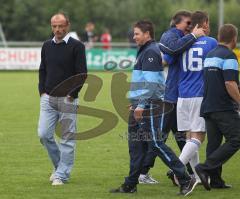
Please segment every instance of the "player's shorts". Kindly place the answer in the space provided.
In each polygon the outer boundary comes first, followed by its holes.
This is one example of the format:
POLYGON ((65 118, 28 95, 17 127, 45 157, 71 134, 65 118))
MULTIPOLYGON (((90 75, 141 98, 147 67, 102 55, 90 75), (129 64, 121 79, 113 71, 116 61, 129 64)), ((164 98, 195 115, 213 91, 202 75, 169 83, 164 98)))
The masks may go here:
POLYGON ((205 122, 204 118, 200 117, 200 109, 203 98, 201 97, 195 97, 191 98, 178 98, 177 105, 177 121, 178 131, 182 131, 199 132, 205 132, 205 122))

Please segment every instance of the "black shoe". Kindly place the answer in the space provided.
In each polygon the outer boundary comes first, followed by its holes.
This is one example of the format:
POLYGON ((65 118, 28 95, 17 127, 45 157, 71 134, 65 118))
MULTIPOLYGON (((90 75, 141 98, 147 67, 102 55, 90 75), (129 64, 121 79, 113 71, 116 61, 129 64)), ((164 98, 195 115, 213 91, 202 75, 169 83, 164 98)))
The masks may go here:
POLYGON ((224 183, 222 184, 210 184, 211 188, 218 189, 227 189, 232 188, 232 185, 229 185, 224 183))
POLYGON ((166 175, 167 175, 167 176, 172 182, 174 186, 179 186, 177 182, 175 181, 174 172, 171 170, 169 170, 166 175))
POLYGON ((183 195, 186 196, 190 194, 194 189, 197 184, 198 184, 195 178, 193 176, 190 181, 188 181, 190 182, 184 185, 181 185, 180 187, 180 191, 179 195, 183 195))
POLYGON ((132 186, 124 184, 122 184, 119 188, 110 190, 110 193, 133 193, 137 192, 137 187, 136 186, 132 186))
POLYGON ((206 190, 210 191, 211 189, 211 187, 209 183, 209 176, 205 171, 201 169, 199 165, 198 164, 195 168, 196 172, 201 180, 202 184, 206 190))

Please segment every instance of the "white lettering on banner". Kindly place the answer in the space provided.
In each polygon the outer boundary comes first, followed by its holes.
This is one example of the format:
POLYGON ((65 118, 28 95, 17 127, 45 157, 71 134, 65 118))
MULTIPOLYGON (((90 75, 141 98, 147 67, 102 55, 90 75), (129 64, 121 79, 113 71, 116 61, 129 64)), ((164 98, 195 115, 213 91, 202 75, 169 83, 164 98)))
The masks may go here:
POLYGON ((0 48, 0 69, 38 69, 39 67, 40 62, 41 58, 41 49, 39 48, 0 48))
MULTIPOLYGON (((91 58, 93 58, 92 65, 98 68, 99 66, 99 69, 102 65, 101 61, 102 57, 101 55, 96 55, 91 58)), ((87 63, 89 63, 89 60, 87 60, 87 63)))
POLYGON ((104 65, 108 63, 109 62, 113 62, 117 64, 117 69, 123 69, 119 67, 119 66, 123 60, 129 60, 129 62, 127 62, 128 66, 131 65, 132 68, 136 58, 135 55, 128 54, 127 51, 124 50, 120 51, 119 50, 115 51, 105 51, 99 50, 94 49, 93 51, 89 50, 87 52, 87 62, 89 69, 104 70, 104 65))

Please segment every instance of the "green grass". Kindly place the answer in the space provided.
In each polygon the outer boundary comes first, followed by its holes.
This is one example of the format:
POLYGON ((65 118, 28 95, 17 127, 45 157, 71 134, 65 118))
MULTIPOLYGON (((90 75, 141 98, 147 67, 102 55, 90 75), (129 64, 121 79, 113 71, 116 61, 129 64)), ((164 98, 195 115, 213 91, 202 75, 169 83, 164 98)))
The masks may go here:
MULTIPOLYGON (((128 173, 129 163, 128 149, 126 139, 122 139, 119 135, 123 135, 127 130, 127 125, 124 121, 120 119, 118 125, 111 131, 101 136, 89 140, 77 142, 76 160, 69 183, 60 187, 52 187, 48 180, 52 169, 51 165, 46 152, 39 142, 37 134, 37 127, 39 111, 39 98, 37 86, 38 80, 38 76, 37 72, 0 72, 0 90, 1 94, 0 103, 0 174, 1 178, 0 185, 0 199, 51 199, 56 198, 60 199, 87 198, 172 198, 179 198, 176 194, 179 190, 172 185, 165 175, 168 169, 158 158, 155 167, 151 170, 151 174, 161 182, 157 185, 138 185, 138 194, 128 195, 113 195, 108 193, 109 189, 120 185, 128 173)), ((192 199, 215 198, 221 199, 225 198, 232 199, 239 198, 240 181, 239 166, 240 159, 238 152, 224 167, 224 179, 233 185, 232 190, 214 190, 210 192, 205 191, 203 187, 198 186, 191 196, 192 199)), ((113 73, 98 73, 93 73, 103 79, 103 87, 95 102, 83 102, 82 97, 80 103, 92 107, 96 107, 111 111, 116 114, 112 105, 110 94, 110 84, 113 73)), ((88 129, 95 126, 100 120, 91 118, 80 115, 78 119, 78 125, 81 130, 88 129)), ((178 153, 177 147, 171 135, 168 143, 178 153)), ((205 156, 205 143, 201 148, 201 161, 203 161, 205 156)), ((86 89, 83 89, 83 95, 86 89)))

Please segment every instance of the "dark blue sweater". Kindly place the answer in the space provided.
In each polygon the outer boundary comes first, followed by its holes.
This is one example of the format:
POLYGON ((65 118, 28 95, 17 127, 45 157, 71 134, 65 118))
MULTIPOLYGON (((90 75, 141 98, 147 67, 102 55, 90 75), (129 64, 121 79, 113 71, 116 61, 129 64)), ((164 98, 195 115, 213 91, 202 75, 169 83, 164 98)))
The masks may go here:
MULTIPOLYGON (((41 54, 41 62, 39 70, 39 91, 40 95, 43 93, 51 93, 55 87, 65 80, 75 75, 80 74, 84 74, 85 80, 87 72, 87 68, 85 52, 85 46, 81 42, 70 37, 67 43, 63 42, 56 44, 52 40, 48 40, 43 44, 41 54)), ((73 90, 70 94, 72 97, 77 98, 78 96, 78 92, 80 91, 81 87, 73 90)))

